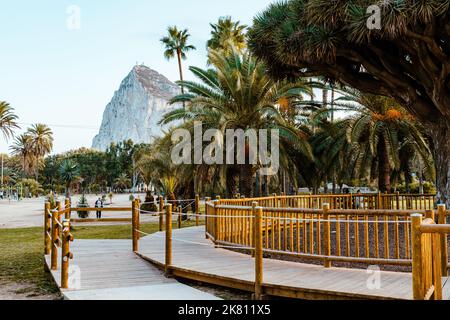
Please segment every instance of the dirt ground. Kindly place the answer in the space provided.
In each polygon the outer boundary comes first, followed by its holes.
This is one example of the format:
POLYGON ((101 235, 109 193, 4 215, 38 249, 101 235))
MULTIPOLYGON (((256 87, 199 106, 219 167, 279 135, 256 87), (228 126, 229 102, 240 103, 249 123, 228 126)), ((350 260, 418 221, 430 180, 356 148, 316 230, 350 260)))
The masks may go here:
POLYGON ((62 297, 58 294, 40 295, 35 293, 36 291, 34 286, 32 285, 13 283, 0 283, 0 300, 60 300, 62 297))

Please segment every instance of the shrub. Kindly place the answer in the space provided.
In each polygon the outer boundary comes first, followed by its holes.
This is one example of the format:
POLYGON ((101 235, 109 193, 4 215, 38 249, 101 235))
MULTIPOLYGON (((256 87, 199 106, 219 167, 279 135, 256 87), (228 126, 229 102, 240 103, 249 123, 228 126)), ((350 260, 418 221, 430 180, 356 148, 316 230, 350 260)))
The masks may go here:
POLYGON ((50 203, 50 209, 52 210, 56 208, 56 200, 54 195, 52 194, 54 193, 49 193, 46 198, 46 201, 50 203))
POLYGON ((25 196, 38 197, 39 195, 44 193, 44 191, 41 185, 36 180, 32 179, 23 179, 18 183, 22 185, 25 195, 24 193, 25 196))
MULTIPOLYGON (((425 182, 423 185, 424 193, 427 194, 436 194, 437 190, 433 183, 429 182, 425 182)), ((418 182, 414 182, 409 185, 409 193, 414 194, 419 194, 420 192, 420 183, 418 182)), ((406 184, 402 184, 397 187, 398 192, 403 193, 407 193, 407 191, 406 184)))
MULTIPOLYGON (((77 204, 79 208, 88 208, 89 206, 88 201, 85 195, 83 194, 77 204)), ((81 219, 85 219, 89 217, 90 212, 88 211, 89 212, 82 211, 78 211, 77 213, 79 218, 81 219)))
POLYGON ((99 194, 101 189, 99 184, 96 184, 94 183, 90 185, 89 188, 91 192, 97 195, 98 194, 99 194))
POLYGON ((154 198, 151 192, 149 191, 147 191, 145 199, 145 203, 141 206, 141 210, 152 212, 158 212, 158 208, 154 203, 154 198))

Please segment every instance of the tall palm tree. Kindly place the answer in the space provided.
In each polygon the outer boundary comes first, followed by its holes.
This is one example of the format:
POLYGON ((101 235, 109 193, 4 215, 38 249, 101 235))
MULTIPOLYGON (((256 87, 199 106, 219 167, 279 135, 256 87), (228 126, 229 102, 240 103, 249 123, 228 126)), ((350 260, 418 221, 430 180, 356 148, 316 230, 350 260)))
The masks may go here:
POLYGON ((30 143, 31 149, 34 155, 34 158, 36 162, 35 166, 35 172, 36 180, 38 180, 39 168, 39 164, 45 156, 51 152, 53 148, 53 134, 51 129, 47 125, 43 124, 33 124, 27 131, 27 133, 30 137, 30 143))
POLYGON ((10 147, 12 154, 21 158, 22 164, 22 178, 31 173, 34 172, 34 166, 35 162, 34 155, 31 145, 31 136, 25 133, 20 135, 16 137, 13 143, 10 147))
MULTIPOLYGON (((311 148, 307 142, 306 134, 290 125, 283 117, 279 109, 279 100, 286 98, 299 98, 302 93, 309 93, 309 86, 305 81, 299 80, 295 83, 291 83, 274 81, 267 75, 265 66, 246 53, 240 54, 235 50, 228 56, 219 51, 211 50, 208 56, 215 69, 205 70, 194 67, 190 68, 191 72, 200 79, 200 83, 188 81, 179 82, 189 89, 189 93, 175 97, 170 103, 188 102, 188 108, 177 109, 165 115, 161 123, 167 124, 177 120, 197 120, 225 132, 226 129, 241 129, 245 131, 251 129, 278 129, 282 138, 289 142, 306 154, 312 156, 311 148)), ((257 167, 250 164, 239 165, 239 170, 234 166, 228 169, 236 175, 240 174, 241 193, 251 197, 253 193, 253 178, 257 167)), ((246 147, 248 158, 248 143, 246 147)), ((279 156, 283 156, 282 149, 279 156)))
POLYGON ((241 52, 247 47, 246 40, 246 36, 245 31, 247 27, 246 25, 241 25, 239 21, 233 22, 230 16, 226 17, 220 17, 217 23, 210 25, 212 29, 211 34, 211 39, 207 43, 207 48, 210 49, 222 51, 224 54, 229 55, 233 53, 233 48, 239 52, 241 52))
POLYGON ((0 102, 0 130, 5 138, 6 139, 13 137, 13 133, 14 129, 19 128, 19 127, 16 121, 18 117, 14 114, 14 110, 7 102, 1 101, 0 102))
MULTIPOLYGON (((190 36, 187 29, 182 30, 178 30, 177 26, 169 26, 168 29, 168 35, 164 37, 160 40, 165 46, 164 56, 165 56, 167 60, 171 60, 176 56, 178 60, 179 71, 180 77, 180 81, 184 80, 183 74, 182 61, 186 59, 186 52, 197 49, 192 45, 188 45, 188 40, 190 36)), ((184 95, 184 88, 181 84, 181 91, 184 95)))

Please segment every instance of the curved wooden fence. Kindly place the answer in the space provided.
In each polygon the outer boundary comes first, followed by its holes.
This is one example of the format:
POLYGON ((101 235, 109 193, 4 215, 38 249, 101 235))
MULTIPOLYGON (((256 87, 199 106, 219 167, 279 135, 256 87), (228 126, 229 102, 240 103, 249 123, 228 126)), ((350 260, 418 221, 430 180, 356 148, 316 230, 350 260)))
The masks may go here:
MULTIPOLYGON (((265 198, 218 200, 206 203, 206 235, 217 244, 231 246, 240 246, 244 248, 254 248, 254 219, 256 205, 262 209, 263 252, 270 254, 320 260, 328 268, 332 262, 346 262, 370 264, 412 266, 411 214, 420 213, 427 218, 435 219, 435 215, 445 223, 448 213, 442 205, 438 211, 434 211, 434 195, 371 195, 300 196, 276 196, 265 198), (403 209, 390 209, 394 207, 403 209)), ((447 250, 445 246, 442 250, 447 263, 447 250)))
POLYGON ((422 210, 433 209, 435 206, 435 195, 429 194, 419 195, 421 194, 402 194, 398 193, 392 194, 387 194, 378 193, 374 194, 352 194, 330 195, 305 195, 285 196, 285 195, 247 199, 243 198, 239 199, 221 200, 221 204, 228 205, 252 206, 252 202, 258 202, 258 205, 264 207, 283 207, 309 209, 322 209, 324 203, 329 204, 331 209, 365 209, 372 210, 376 209, 399 210, 422 210))

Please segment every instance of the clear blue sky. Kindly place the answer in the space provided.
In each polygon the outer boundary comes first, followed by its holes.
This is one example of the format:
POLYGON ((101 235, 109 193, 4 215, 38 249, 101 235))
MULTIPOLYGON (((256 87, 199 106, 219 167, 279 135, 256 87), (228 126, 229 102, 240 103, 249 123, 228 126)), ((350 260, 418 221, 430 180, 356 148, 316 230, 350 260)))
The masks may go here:
MULTIPOLYGON (((192 36, 190 41, 199 49, 189 54, 185 69, 190 65, 204 66, 206 59, 205 45, 210 33, 209 22, 215 22, 221 16, 229 15, 243 23, 250 25, 254 16, 276 0, 229 0, 225 1, 195 0, 152 1, 146 0, 44 0, 40 1, 16 0, 2 3, 0 14, 0 37, 2 46, 0 60, 0 99, 8 102, 14 107, 23 127, 31 123, 45 123, 53 126, 55 137, 54 152, 60 152, 84 146, 89 147, 101 123, 103 110, 122 80, 136 63, 144 63, 174 81, 178 78, 176 61, 167 62, 162 55, 163 48, 159 41, 170 24, 188 28, 192 36), (67 26, 67 20, 72 16, 66 11, 71 4, 81 8, 80 30, 70 30, 67 26), (58 125, 70 125, 76 128, 63 128, 58 125)), ((8 151, 9 142, 0 139, 0 153, 8 151)), ((192 78, 188 72, 187 78, 192 78)))

